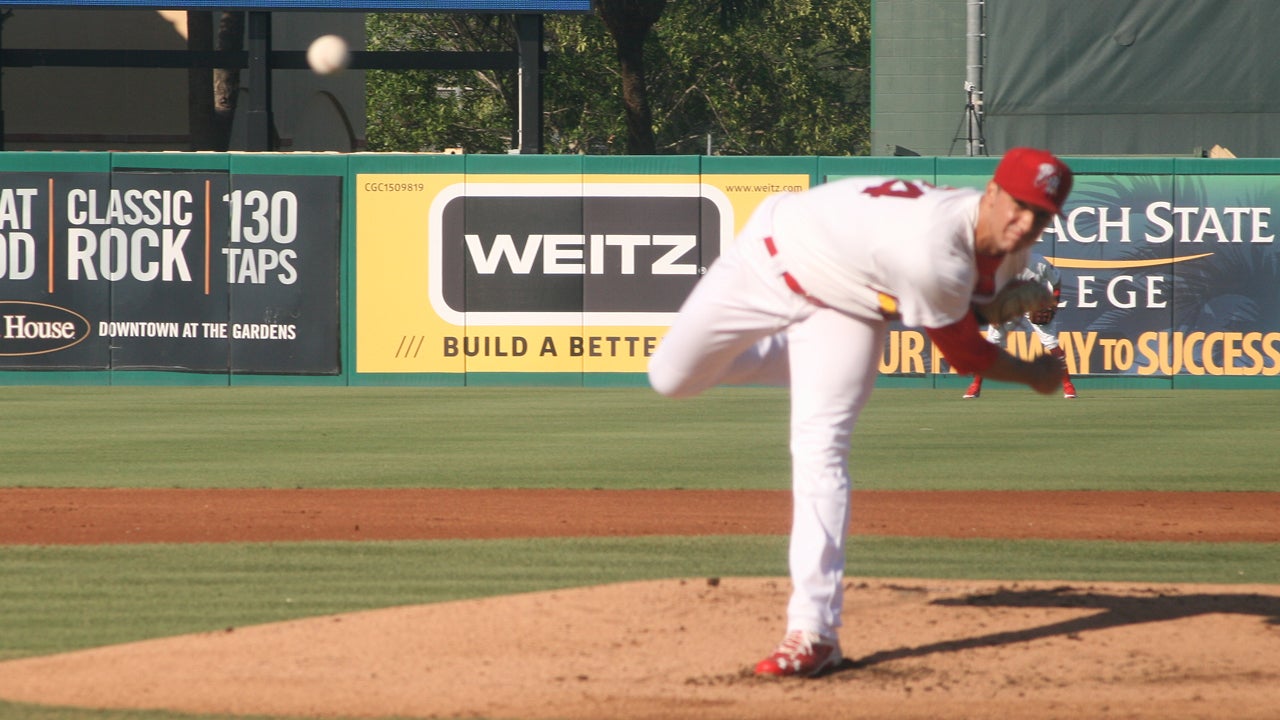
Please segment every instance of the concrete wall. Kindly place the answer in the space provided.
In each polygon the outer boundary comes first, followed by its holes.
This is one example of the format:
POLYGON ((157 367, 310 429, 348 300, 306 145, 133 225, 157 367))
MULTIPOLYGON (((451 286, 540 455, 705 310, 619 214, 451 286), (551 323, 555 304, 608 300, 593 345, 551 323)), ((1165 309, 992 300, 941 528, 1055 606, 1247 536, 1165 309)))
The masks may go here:
POLYGON ((966 0, 872 0, 872 85, 871 150, 872 155, 893 155, 897 146, 918 154, 932 156, 967 155, 966 139, 955 139, 964 133, 961 123, 965 116, 966 0))

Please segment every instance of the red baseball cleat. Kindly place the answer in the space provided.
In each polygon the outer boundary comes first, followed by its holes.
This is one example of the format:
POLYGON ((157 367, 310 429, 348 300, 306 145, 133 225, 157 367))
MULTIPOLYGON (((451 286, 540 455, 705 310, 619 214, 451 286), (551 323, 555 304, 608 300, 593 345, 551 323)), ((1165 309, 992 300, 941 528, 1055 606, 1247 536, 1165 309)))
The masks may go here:
POLYGON ((789 631, 771 655, 758 663, 755 668, 755 675, 782 677, 790 676, 813 677, 837 666, 842 660, 838 639, 825 637, 811 632, 796 630, 789 631))
POLYGON ((1070 380, 1064 380, 1063 386, 1064 392, 1063 398, 1068 399, 1073 399, 1077 397, 1077 394, 1073 384, 1070 380))
POLYGON ((964 395, 964 399, 977 399, 980 395, 982 384, 982 378, 976 375, 974 379, 964 395))

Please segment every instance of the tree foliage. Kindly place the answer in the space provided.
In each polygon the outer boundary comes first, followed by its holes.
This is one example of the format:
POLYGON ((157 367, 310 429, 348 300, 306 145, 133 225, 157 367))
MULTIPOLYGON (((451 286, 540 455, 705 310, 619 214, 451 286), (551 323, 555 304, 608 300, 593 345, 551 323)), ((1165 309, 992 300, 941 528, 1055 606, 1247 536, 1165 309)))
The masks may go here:
POLYGON ((653 26, 662 15, 667 5, 667 0, 596 0, 596 12, 613 38, 620 70, 621 92, 627 129, 627 148, 629 154, 652 154, 656 152, 646 73, 645 45, 653 26))
MULTIPOLYGON (((867 154, 869 136, 869 0, 747 0, 712 2, 670 0, 643 42, 644 92, 653 142, 651 148, 629 141, 628 118, 619 48, 609 27, 598 14, 548 16, 545 22, 548 57, 544 79, 545 152, 607 154, 645 153, 682 154, 716 153, 748 155, 867 154)), ((512 146, 516 102, 514 73, 491 71, 371 71, 368 75, 369 142, 372 149, 417 151, 459 146, 470 152, 504 152, 512 146)), ((370 49, 463 50, 514 50, 512 19, 504 16, 370 14, 370 49)))
MULTIPOLYGON (((460 147, 475 153, 504 153, 513 146, 517 101, 516 78, 513 72, 487 71, 370 71, 366 73, 367 138, 371 149, 393 151, 438 151, 460 147)), ((514 19, 508 15, 412 14, 369 14, 367 23, 368 49, 376 51, 417 50, 442 51, 515 51, 514 19)))

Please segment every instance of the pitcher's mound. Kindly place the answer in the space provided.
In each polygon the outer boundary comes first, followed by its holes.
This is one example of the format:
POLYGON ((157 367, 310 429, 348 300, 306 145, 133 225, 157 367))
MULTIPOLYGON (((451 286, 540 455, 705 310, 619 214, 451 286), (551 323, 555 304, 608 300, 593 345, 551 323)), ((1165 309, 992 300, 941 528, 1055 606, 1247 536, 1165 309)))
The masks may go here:
POLYGON ((1237 586, 850 579, 846 586, 845 663, 835 672, 815 680, 758 680, 749 670, 782 636, 789 583, 783 578, 696 579, 632 583, 354 613, 156 640, 0 663, 0 698, 20 702, 102 708, 162 708, 187 712, 295 716, 620 719, 857 717, 862 718, 1271 718, 1280 706, 1280 586, 1237 586))

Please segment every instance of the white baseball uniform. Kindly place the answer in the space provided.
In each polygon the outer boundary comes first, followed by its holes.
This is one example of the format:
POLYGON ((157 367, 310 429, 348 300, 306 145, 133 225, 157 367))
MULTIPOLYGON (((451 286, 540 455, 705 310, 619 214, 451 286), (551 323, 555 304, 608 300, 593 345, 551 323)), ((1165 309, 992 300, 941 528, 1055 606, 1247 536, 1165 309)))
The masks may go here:
MULTIPOLYGON (((987 340, 996 346, 1003 347, 1006 335, 1024 325, 1029 326, 1036 335, 1048 354, 1065 360, 1065 352, 1059 346, 1059 336, 1056 314, 1046 323, 1040 325, 1032 321, 1033 313, 1026 313, 1004 323, 995 323, 988 326, 986 334, 987 340)), ((1055 297, 1057 297, 1061 282, 1061 274, 1056 268, 1041 256, 1033 253, 1026 268, 1018 275, 1017 279, 1039 283, 1055 297)), ((979 397, 983 383, 983 377, 975 372, 974 378, 963 396, 967 399, 979 397)), ((1077 398, 1077 392, 1069 374, 1063 374, 1063 393, 1065 398, 1077 398)))
MULTIPOLYGON (((1054 318, 1042 325, 1033 323, 1028 315, 1024 315, 1003 324, 993 324, 988 327, 987 338, 990 342, 1002 346, 1006 334, 1013 331, 1026 324, 1034 331, 1045 349, 1051 351, 1059 346, 1056 313, 1054 318)), ((1039 254, 1032 254, 1027 267, 1019 274, 1018 279, 1029 280, 1043 284, 1052 294, 1061 286, 1061 273, 1039 254)))
MULTIPOLYGON (((649 381, 662 395, 689 397, 721 383, 790 385, 793 518, 789 556, 793 592, 788 608, 788 631, 802 630, 832 637, 841 623, 844 541, 848 530, 851 487, 847 463, 853 426, 873 388, 890 319, 900 318, 906 325, 938 329, 958 322, 969 313, 971 300, 986 300, 1026 266, 1027 250, 982 264, 976 255, 974 234, 981 190, 936 188, 927 184, 880 177, 843 179, 805 191, 770 197, 755 211, 733 243, 695 287, 649 363, 649 381)), ((974 324, 973 344, 987 347, 974 324)))

